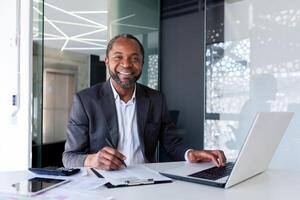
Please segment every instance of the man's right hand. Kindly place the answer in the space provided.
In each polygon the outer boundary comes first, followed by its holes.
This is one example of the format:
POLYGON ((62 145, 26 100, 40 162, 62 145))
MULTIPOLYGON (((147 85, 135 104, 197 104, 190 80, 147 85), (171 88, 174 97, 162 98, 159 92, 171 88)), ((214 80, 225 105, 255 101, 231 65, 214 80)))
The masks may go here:
POLYGON ((94 154, 89 154, 86 158, 84 162, 84 166, 87 167, 91 167, 104 170, 116 170, 121 168, 124 167, 124 166, 121 161, 121 160, 125 160, 126 158, 124 155, 117 150, 113 148, 109 147, 105 147, 101 149, 101 150, 94 154))

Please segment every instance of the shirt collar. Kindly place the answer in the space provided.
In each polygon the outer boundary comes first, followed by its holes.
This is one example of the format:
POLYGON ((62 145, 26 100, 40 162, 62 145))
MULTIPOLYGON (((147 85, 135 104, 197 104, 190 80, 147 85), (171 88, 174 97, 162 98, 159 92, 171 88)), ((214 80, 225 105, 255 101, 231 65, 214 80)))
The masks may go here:
MULTIPOLYGON (((110 84, 113 92, 114 98, 115 100, 120 99, 120 97, 113 85, 112 83, 112 79, 110 77, 110 84)), ((135 102, 136 94, 136 85, 135 83, 134 90, 132 97, 128 102, 135 102)))

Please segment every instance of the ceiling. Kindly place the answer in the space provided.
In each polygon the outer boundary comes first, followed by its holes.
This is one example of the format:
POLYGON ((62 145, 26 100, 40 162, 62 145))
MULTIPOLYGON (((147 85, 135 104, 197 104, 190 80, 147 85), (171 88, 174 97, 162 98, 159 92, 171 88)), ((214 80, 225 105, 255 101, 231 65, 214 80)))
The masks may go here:
POLYGON ((117 0, 119 1, 106 0, 44 0, 44 35, 38 26, 42 27, 42 10, 43 4, 41 0, 33 0, 34 4, 33 8, 34 22, 33 32, 34 40, 44 40, 44 46, 58 49, 62 51, 73 51, 88 54, 103 56, 108 42, 108 38, 117 33, 130 33, 136 36, 141 40, 140 36, 148 34, 148 48, 158 48, 158 42, 159 10, 159 4, 146 0, 141 1, 137 0, 117 0), (108 7, 115 8, 109 12, 108 7))
MULTIPOLYGON (((107 20, 108 11, 107 10, 107 0, 84 0, 86 1, 78 0, 44 0, 44 45, 48 47, 60 49, 62 51, 69 50, 89 54, 99 55, 103 54, 106 48, 108 35, 107 20)), ((38 0, 34 0, 34 5, 33 9, 34 15, 39 15, 40 19, 42 15, 42 11, 38 5, 42 2, 38 0)), ((34 40, 42 40, 42 36, 38 28, 34 26, 34 40)))

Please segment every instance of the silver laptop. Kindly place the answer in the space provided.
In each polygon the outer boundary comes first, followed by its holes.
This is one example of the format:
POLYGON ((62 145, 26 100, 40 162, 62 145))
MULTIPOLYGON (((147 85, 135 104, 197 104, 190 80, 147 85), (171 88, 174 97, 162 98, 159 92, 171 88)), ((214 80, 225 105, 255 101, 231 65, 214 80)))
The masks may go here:
POLYGON ((165 171, 160 173, 168 177, 181 180, 214 186, 225 188, 228 188, 260 173, 266 170, 281 139, 288 126, 293 114, 290 112, 258 112, 250 130, 237 158, 235 163, 227 163, 225 167, 212 167, 212 163, 190 164, 186 164, 183 166, 165 171))

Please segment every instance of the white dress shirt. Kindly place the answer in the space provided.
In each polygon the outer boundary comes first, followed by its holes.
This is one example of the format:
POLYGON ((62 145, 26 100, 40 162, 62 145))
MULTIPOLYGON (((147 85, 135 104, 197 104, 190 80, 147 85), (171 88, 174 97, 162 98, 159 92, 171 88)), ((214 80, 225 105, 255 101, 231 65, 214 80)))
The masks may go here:
MULTIPOLYGON (((115 89, 110 78, 110 82, 114 96, 117 113, 118 123, 119 136, 119 140, 117 150, 127 157, 125 161, 126 165, 145 163, 145 160, 141 149, 140 142, 137 125, 136 102, 136 85, 131 99, 126 103, 122 100, 121 100, 119 95, 115 89)), ((189 162, 187 155, 191 149, 187 149, 184 156, 185 160, 189 162)))
POLYGON ((119 136, 119 140, 117 150, 127 157, 125 161, 126 165, 145 163, 145 160, 141 149, 140 142, 137 125, 136 102, 135 93, 136 95, 136 86, 131 99, 126 103, 122 100, 121 100, 119 95, 116 91, 110 79, 111 85, 114 96, 117 113, 118 123, 119 136))

